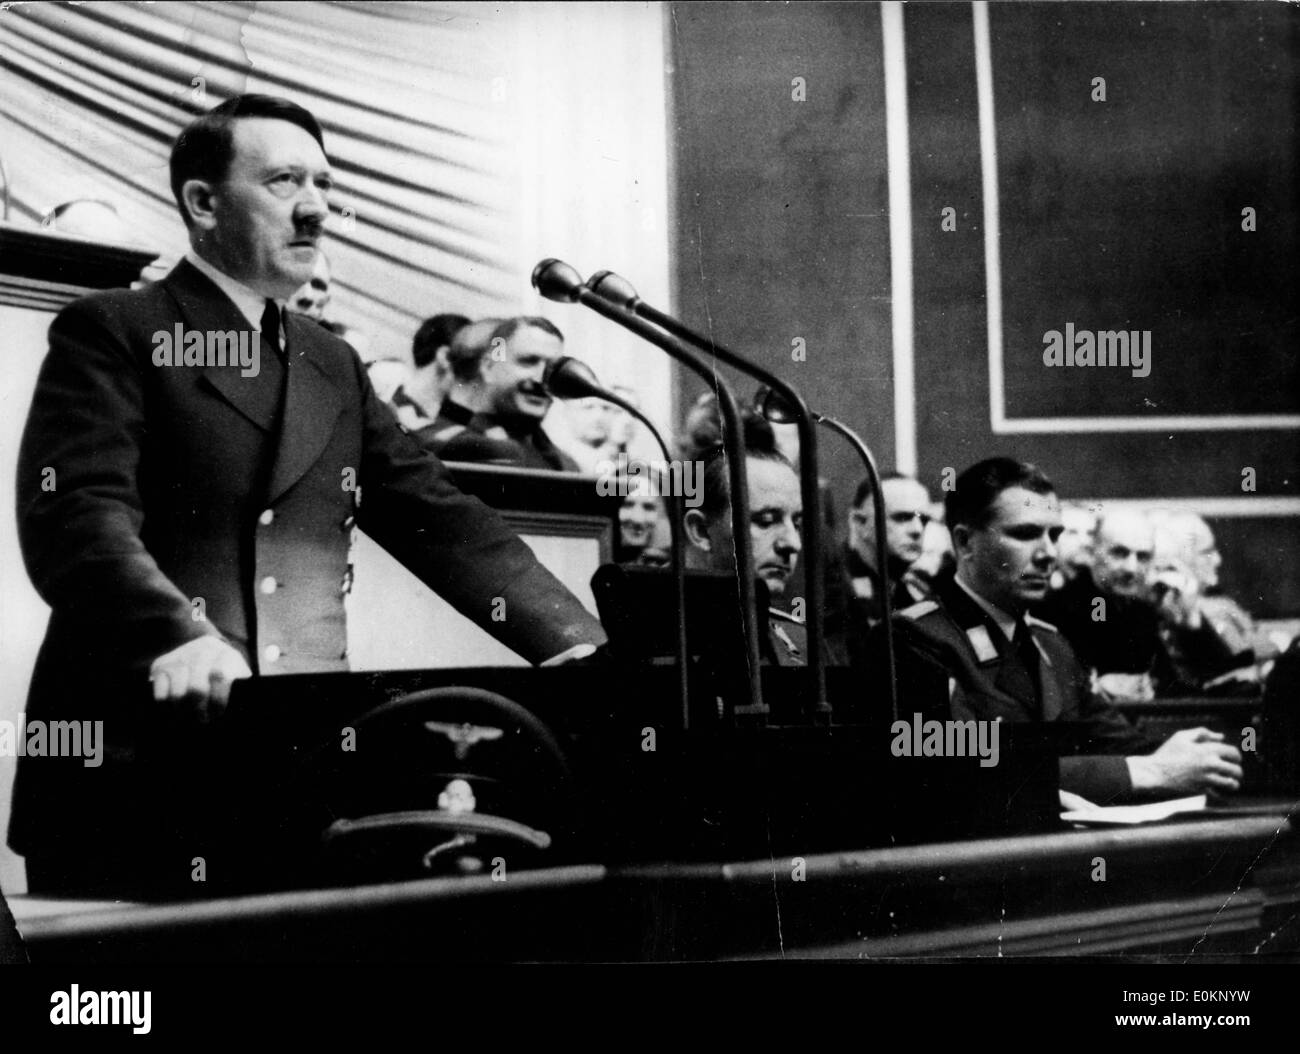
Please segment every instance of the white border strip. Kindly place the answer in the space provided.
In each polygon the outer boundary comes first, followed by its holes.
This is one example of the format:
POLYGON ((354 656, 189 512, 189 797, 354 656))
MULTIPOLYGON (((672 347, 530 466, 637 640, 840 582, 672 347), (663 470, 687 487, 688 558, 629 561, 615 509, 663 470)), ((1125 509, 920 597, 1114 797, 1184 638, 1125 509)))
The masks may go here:
POLYGON ((911 192, 904 29, 902 3, 897 0, 886 0, 881 6, 886 124, 891 277, 891 304, 895 466, 899 472, 916 474, 918 462, 914 357, 914 309, 911 192))
POLYGON ((1216 415, 1008 418, 1005 412, 1004 359, 1000 261, 1000 231, 995 120, 990 34, 987 3, 982 0, 972 2, 979 124, 985 246, 990 416, 991 431, 996 435, 1013 434, 1289 430, 1300 428, 1300 414, 1216 415))
POLYGON ((1004 432, 1003 333, 1001 290, 999 192, 997 177, 996 132, 991 56, 991 44, 987 4, 984 0, 975 0, 972 5, 983 208, 986 290, 990 424, 993 434, 1004 432))
POLYGON ((1300 497, 1244 496, 1240 497, 1140 498, 1065 499, 1067 504, 1082 504, 1091 509, 1104 510, 1136 509, 1142 511, 1164 510, 1197 513, 1208 518, 1263 518, 1300 516, 1300 497))

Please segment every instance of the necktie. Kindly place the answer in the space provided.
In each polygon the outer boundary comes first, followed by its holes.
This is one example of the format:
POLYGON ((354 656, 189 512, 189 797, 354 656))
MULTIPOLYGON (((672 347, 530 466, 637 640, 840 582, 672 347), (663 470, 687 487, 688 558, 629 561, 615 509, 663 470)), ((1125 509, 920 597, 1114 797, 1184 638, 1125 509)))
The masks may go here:
POLYGON ((1021 619, 1017 621, 1012 642, 1012 655, 1027 676, 1030 695, 1039 709, 1042 704, 1040 658, 1037 646, 1026 623, 1021 619))
POLYGON ((281 318, 279 309, 275 302, 267 299, 261 318, 261 341, 263 346, 272 348, 278 357, 283 361, 284 353, 280 340, 281 318))

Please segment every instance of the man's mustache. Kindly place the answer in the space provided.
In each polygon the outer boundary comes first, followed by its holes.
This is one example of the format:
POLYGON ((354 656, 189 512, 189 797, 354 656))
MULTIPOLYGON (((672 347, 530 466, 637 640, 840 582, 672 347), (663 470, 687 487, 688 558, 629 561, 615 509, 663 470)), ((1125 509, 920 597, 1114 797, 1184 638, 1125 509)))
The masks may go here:
POLYGON ((543 398, 550 398, 549 392, 542 384, 531 381, 525 381, 518 386, 518 390, 521 394, 543 398))

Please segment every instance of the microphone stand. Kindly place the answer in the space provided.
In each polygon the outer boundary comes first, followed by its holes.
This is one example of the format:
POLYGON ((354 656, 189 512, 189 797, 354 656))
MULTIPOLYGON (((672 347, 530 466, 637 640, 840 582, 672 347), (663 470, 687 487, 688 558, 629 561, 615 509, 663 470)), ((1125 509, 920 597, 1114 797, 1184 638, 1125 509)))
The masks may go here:
MULTIPOLYGON (((853 430, 835 418, 812 411, 812 418, 815 422, 835 432, 848 441, 863 463, 873 487, 873 508, 876 524, 875 548, 882 586, 882 624, 886 644, 888 685, 892 717, 895 721, 899 719, 899 711, 893 638, 893 622, 887 568, 888 551, 885 524, 885 512, 882 483, 875 460, 864 440, 853 430)), ((772 419, 765 404, 763 411, 765 417, 772 419)))
POLYGON ((813 693, 813 709, 820 719, 829 720, 831 712, 826 690, 824 647, 824 628, 823 529, 819 488, 815 430, 810 410, 796 390, 769 372, 693 331, 671 316, 645 303, 626 280, 610 271, 602 271, 591 277, 590 292, 610 303, 622 307, 638 319, 650 322, 668 334, 757 379, 780 394, 795 410, 800 438, 800 480, 808 558, 806 568, 808 663, 813 693))
MULTIPOLYGON (((688 729, 690 723, 689 702, 689 653, 687 635, 683 522, 684 518, 684 501, 681 493, 668 493, 666 497, 669 511, 671 544, 671 571, 674 583, 678 622, 676 630, 675 655, 678 672, 678 689, 682 730, 688 729)), ((578 360, 565 356, 553 361, 546 370, 543 383, 550 393, 560 399, 595 397, 619 407, 644 425, 662 450, 666 465, 672 461, 671 452, 661 433, 645 413, 628 401, 599 385, 587 367, 578 360)))
POLYGON ((762 700, 762 693, 756 594, 753 571, 753 544, 750 532, 746 450, 739 408, 732 392, 701 359, 678 339, 641 319, 627 309, 598 296, 587 287, 573 268, 556 259, 545 259, 533 271, 532 284, 546 298, 559 302, 577 302, 652 343, 715 386, 724 426, 733 441, 727 456, 734 551, 738 567, 738 587, 745 640, 746 675, 749 704, 732 710, 735 716, 754 716, 764 721, 768 710, 762 700))

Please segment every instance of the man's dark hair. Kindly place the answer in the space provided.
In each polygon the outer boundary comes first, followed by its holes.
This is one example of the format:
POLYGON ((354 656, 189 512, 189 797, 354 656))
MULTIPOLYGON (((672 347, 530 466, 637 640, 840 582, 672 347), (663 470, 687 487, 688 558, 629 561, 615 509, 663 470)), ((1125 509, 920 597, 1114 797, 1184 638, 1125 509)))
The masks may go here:
POLYGON ((438 314, 427 319, 420 325, 413 339, 412 352, 414 365, 418 369, 428 366, 434 359, 439 348, 450 345, 456 334, 471 321, 466 317, 458 314, 438 314))
POLYGON ((478 377, 479 365, 484 355, 494 347, 497 341, 508 341, 523 328, 535 328, 563 341, 563 334, 551 321, 539 316, 522 316, 503 320, 480 342, 473 344, 453 339, 450 350, 449 359, 454 376, 462 382, 474 382, 478 377))
POLYGON ((227 175, 233 156, 233 124, 241 118, 268 118, 287 121, 307 131, 325 151, 323 133, 315 117, 306 109, 284 98, 261 94, 246 94, 229 99, 196 119, 183 129, 174 143, 170 158, 170 182, 172 191, 187 228, 193 224, 182 198, 182 187, 188 180, 196 179, 218 184, 227 175))
POLYGON ((995 457, 980 462, 967 469, 957 477, 954 489, 945 496, 945 519, 950 530, 960 524, 975 529, 986 527, 991 518, 991 509, 1000 493, 1014 487, 1020 487, 1034 493, 1043 495, 1056 493, 1054 485, 1036 466, 1005 457, 995 457))
MULTIPOLYGON (((701 510, 707 518, 712 519, 726 512, 730 498, 730 485, 725 447, 720 442, 696 452, 695 459, 703 459, 701 510)), ((766 419, 748 410, 742 410, 742 422, 747 458, 779 462, 795 471, 787 458, 778 449, 772 427, 766 419)))
MULTIPOLYGON (((863 479, 854 492, 852 503, 852 508, 859 509, 872 495, 874 491, 870 477, 863 479)), ((914 479, 914 477, 895 470, 891 470, 881 473, 881 483, 901 479, 914 479)))
POLYGON ((493 331, 489 340, 489 345, 494 341, 499 340, 508 341, 513 338, 516 333, 525 328, 535 328, 563 341, 563 335, 556 325, 546 318, 538 316, 521 316, 505 320, 493 331))

